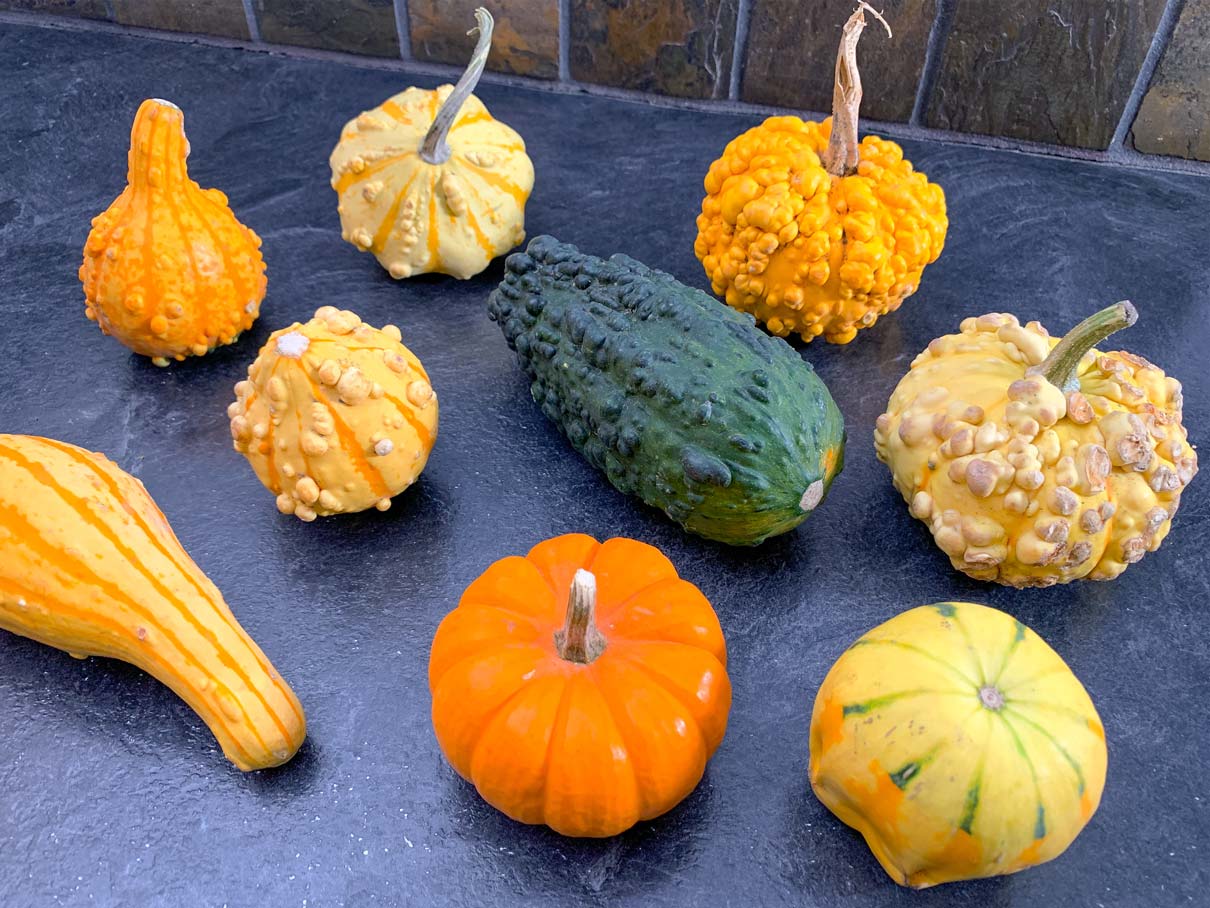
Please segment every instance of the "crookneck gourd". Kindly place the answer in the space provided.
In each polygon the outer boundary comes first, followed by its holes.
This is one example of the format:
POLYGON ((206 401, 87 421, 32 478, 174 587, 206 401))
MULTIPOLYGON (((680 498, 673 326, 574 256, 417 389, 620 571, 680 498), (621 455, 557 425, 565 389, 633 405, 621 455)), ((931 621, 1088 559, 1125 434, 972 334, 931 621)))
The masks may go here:
POLYGON ((955 567, 973 577, 1019 587, 1044 586, 1080 579, 1109 580, 1162 544, 1185 488, 1197 471, 1197 459, 1183 428, 1181 384, 1145 359, 1124 351, 1103 353, 1091 348, 1110 334, 1133 323, 1137 314, 1129 302, 1116 304, 1086 319, 1058 342, 1037 321, 1023 325, 1011 314, 991 314, 963 320, 960 333, 935 339, 913 362, 877 423, 874 445, 914 516, 928 524, 936 542, 955 567))
POLYGON ((493 564, 466 589, 457 608, 444 618, 433 641, 429 665, 433 724, 441 750, 459 774, 472 783, 486 801, 520 823, 545 824, 565 836, 608 837, 669 811, 694 789, 724 736, 731 699, 724 636, 711 605, 694 585, 680 578, 668 559, 651 545, 619 537, 600 543, 586 535, 573 534, 546 540, 523 557, 508 557, 493 564))
POLYGON ((941 254, 948 225, 943 191, 912 167, 897 144, 871 135, 857 142, 858 110, 862 91, 856 63, 856 46, 864 24, 864 2, 844 26, 837 60, 832 118, 816 124, 793 116, 772 117, 733 140, 709 169, 694 248, 716 292, 734 307, 754 314, 773 335, 798 334, 807 342, 822 334, 828 342, 845 344, 917 290, 923 269, 941 254))
POLYGON ((636 495, 694 533, 732 545, 753 545, 798 526, 820 503, 843 463, 844 428, 841 416, 823 381, 789 344, 760 332, 751 318, 624 255, 601 260, 549 237, 537 237, 524 252, 508 256, 504 280, 489 298, 489 310, 531 381, 531 396, 580 453, 622 492, 636 495))
POLYGON ((256 644, 238 624, 217 588, 185 553, 166 520, 141 483, 101 455, 59 441, 22 435, 0 435, 0 627, 83 658, 90 655, 119 659, 150 673, 180 696, 207 724, 229 760, 244 772, 275 766, 290 760, 305 738, 305 717, 297 698, 256 644))
POLYGON ((1107 758, 1104 729, 1087 692, 1059 655, 1034 632, 1004 612, 970 603, 948 602, 908 610, 865 634, 842 655, 828 673, 816 697, 810 726, 810 780, 817 797, 840 819, 861 833, 882 867, 898 884, 921 888, 952 881, 1011 873, 1054 859, 1069 846, 1098 808, 1105 782, 1107 758))
POLYGON ((424 469, 438 429, 438 401, 421 362, 401 341, 401 331, 392 324, 376 330, 350 311, 324 306, 305 324, 294 324, 271 335, 235 391, 237 399, 227 408, 234 448, 245 455, 263 484, 277 496, 278 510, 309 522, 320 516, 390 507, 391 498, 410 486, 424 469))
POLYGON ((475 11, 479 39, 468 68, 455 86, 443 85, 433 91, 412 87, 348 122, 330 158, 332 187, 338 192, 342 237, 362 251, 370 251, 395 279, 438 271, 464 280, 482 271, 492 259, 524 241, 524 207, 533 187, 534 171, 521 137, 511 128, 493 118, 474 92, 490 51, 493 19, 484 8, 475 11))
POLYGON ((261 238, 235 218, 222 191, 202 188, 188 176, 186 165, 189 149, 180 108, 166 101, 151 98, 140 105, 132 130, 128 164, 128 186, 107 210, 93 219, 79 274, 86 296, 86 313, 103 331, 160 366, 231 343, 256 320, 266 289, 265 265, 260 252, 261 238))

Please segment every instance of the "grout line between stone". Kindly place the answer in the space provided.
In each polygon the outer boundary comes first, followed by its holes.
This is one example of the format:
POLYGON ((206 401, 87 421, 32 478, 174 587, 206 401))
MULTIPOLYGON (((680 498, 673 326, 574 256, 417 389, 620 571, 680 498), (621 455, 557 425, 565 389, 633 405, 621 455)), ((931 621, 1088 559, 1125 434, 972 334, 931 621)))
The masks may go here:
POLYGON ((732 62, 731 67, 728 94, 728 100, 739 101, 740 95, 742 72, 747 46, 751 12, 751 0, 738 0, 732 62))
POLYGON ((1156 69, 1170 41, 1185 4, 1186 0, 1167 0, 1155 33, 1138 75, 1136 79, 1110 143, 1108 150, 1135 151, 1127 146, 1126 139, 1140 108, 1156 69))
POLYGON ((410 21, 407 4, 407 0, 394 0, 394 7, 397 36, 400 50, 400 60, 411 61, 413 56, 410 33, 410 21))
POLYGON ((942 57, 952 24, 956 0, 935 0, 936 14, 930 31, 925 53, 925 58, 917 88, 917 92, 909 122, 912 125, 922 126, 940 69, 942 57))
POLYGON ((558 79, 563 82, 570 82, 570 59, 571 23, 570 0, 559 0, 558 5, 559 18, 558 25, 558 57, 557 61, 558 79))
MULTIPOLYGON (((457 66, 361 56, 349 53, 183 33, 167 32, 94 20, 79 20, 47 14, 0 11, 0 23, 73 31, 89 31, 140 38, 244 50, 274 56, 382 70, 400 71, 446 79, 458 77, 463 71, 457 66)), ((862 129, 897 139, 955 144, 1141 170, 1210 176, 1210 163, 1157 155, 1146 155, 1125 147, 1114 152, 1084 149, 927 127, 914 124, 861 119, 862 129)), ((564 95, 586 94, 590 96, 669 109, 694 110, 705 114, 750 116, 754 121, 768 116, 789 114, 822 119, 826 113, 728 100, 713 101, 678 98, 580 82, 547 80, 485 71, 482 83, 564 95)))
POLYGON ((243 0, 242 3, 251 41, 260 42, 261 38, 259 27, 259 22, 255 13, 254 6, 254 0, 243 0))

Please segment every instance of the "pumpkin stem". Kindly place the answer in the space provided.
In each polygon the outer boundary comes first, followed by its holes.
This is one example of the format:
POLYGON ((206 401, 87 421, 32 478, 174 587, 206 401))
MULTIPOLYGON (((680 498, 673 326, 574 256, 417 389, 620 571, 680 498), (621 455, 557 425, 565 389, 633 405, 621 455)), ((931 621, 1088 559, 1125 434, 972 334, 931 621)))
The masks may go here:
POLYGON ((1052 384, 1064 391, 1079 389, 1072 386, 1075 381, 1075 374, 1082 357, 1098 343, 1117 331, 1135 324, 1138 317, 1137 310, 1129 300, 1123 300, 1086 318, 1067 333, 1052 350, 1043 362, 1029 370, 1031 374, 1039 374, 1052 384))
POLYGON ((177 105, 167 101, 153 98, 142 101, 132 126, 130 148, 128 155, 128 183, 134 186, 150 186, 160 188, 177 184, 188 179, 186 161, 189 151, 189 144, 184 132, 183 113, 177 105))
POLYGON ((578 569, 571 584, 564 627, 554 635, 557 652, 565 660, 581 664, 590 664, 605 650, 606 640, 595 625, 596 578, 590 571, 578 569))
POLYGON ((979 697, 981 702, 984 707, 992 711, 998 711, 1005 706, 1005 700, 1002 692, 996 687, 990 684, 984 686, 979 689, 979 697))
POLYGON ((490 51, 494 23, 493 16, 485 9, 481 7, 475 10, 477 27, 470 30, 467 34, 479 33, 479 38, 467 68, 437 113, 425 137, 420 150, 420 157, 429 164, 439 165, 448 160, 451 154, 447 141, 448 134, 463 104, 475 89, 484 69, 490 51))
POLYGON ((859 157, 858 120, 862 89, 856 58, 856 49, 861 33, 866 25, 864 13, 867 9, 882 23, 890 36, 892 31, 881 14, 863 0, 858 0, 859 6, 844 25, 836 61, 831 132, 828 146, 823 156, 823 163, 828 173, 838 177, 846 176, 856 172, 859 157))

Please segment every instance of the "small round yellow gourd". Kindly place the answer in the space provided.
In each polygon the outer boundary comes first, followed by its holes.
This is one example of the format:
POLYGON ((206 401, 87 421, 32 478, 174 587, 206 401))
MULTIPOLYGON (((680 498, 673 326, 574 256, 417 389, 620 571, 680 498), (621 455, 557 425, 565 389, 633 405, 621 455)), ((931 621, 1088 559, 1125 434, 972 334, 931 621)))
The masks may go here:
POLYGON ((1100 353, 1092 346, 1137 318, 1134 308, 1126 301, 1092 315, 1058 342, 1036 321, 1022 326, 1013 314, 991 314, 963 320, 960 333, 937 338, 913 362, 876 424, 875 443, 879 458, 890 467, 895 485, 916 517, 928 524, 935 540, 956 568, 975 578, 1020 587, 1047 586, 1079 579, 1110 580, 1162 544, 1179 505, 1181 492, 1197 472, 1197 458, 1182 424, 1182 385, 1145 359, 1124 351, 1100 353))
POLYGON ((884 870, 900 885, 922 888, 945 882, 1011 873, 1057 858, 1072 842, 1098 808, 1105 782, 1107 755, 1103 726, 1085 689, 1056 652, 1034 632, 1004 612, 971 603, 949 602, 910 609, 868 632, 843 653, 827 675, 815 701, 810 728, 810 780, 817 797, 844 822, 861 833, 884 870))
POLYGON ((524 207, 533 187, 534 171, 520 135, 493 117, 473 93, 490 51, 493 19, 483 8, 476 10, 479 38, 471 62, 456 86, 443 85, 432 91, 412 87, 348 122, 330 158, 332 187, 338 194, 343 238, 363 251, 371 251, 394 279, 438 271, 464 280, 478 274, 496 257, 524 241, 524 207))
POLYGON ((260 238, 236 219, 222 191, 202 188, 188 176, 186 161, 190 147, 183 128, 183 113, 175 104, 152 98, 141 104, 132 127, 127 187, 107 210, 93 219, 79 274, 86 295, 86 317, 97 322, 102 331, 161 366, 232 342, 256 320, 267 287, 260 238))
POLYGON ((305 325, 297 323, 272 334, 249 369, 247 379, 234 386, 237 398, 228 408, 235 449, 245 455, 263 484, 277 496, 278 510, 309 522, 317 516, 390 508, 391 498, 410 486, 424 469, 438 430, 438 402, 421 362, 401 342, 401 332, 392 324, 376 330, 353 313, 325 305, 305 325))

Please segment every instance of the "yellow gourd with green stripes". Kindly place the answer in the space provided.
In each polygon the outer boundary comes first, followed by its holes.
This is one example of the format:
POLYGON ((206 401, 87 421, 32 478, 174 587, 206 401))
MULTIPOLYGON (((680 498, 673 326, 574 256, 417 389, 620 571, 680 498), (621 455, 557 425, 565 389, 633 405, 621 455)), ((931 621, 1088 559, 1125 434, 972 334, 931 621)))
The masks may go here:
POLYGON ((1107 760, 1104 730, 1088 694, 1058 654, 1030 629, 1004 612, 971 603, 950 602, 914 608, 867 632, 842 655, 828 674, 815 700, 810 732, 810 780, 816 795, 835 815, 860 832, 884 869, 901 885, 922 888, 944 882, 1011 873, 1053 859, 1069 846, 1097 809, 1104 786, 1107 760))
POLYGON ((0 628, 83 657, 91 655, 118 659, 141 668, 171 688, 207 723, 229 760, 244 771, 276 766, 290 759, 304 740, 306 723, 297 697, 231 613, 218 589, 185 553, 166 520, 141 483, 101 455, 59 441, 23 435, 0 435, 0 628))

